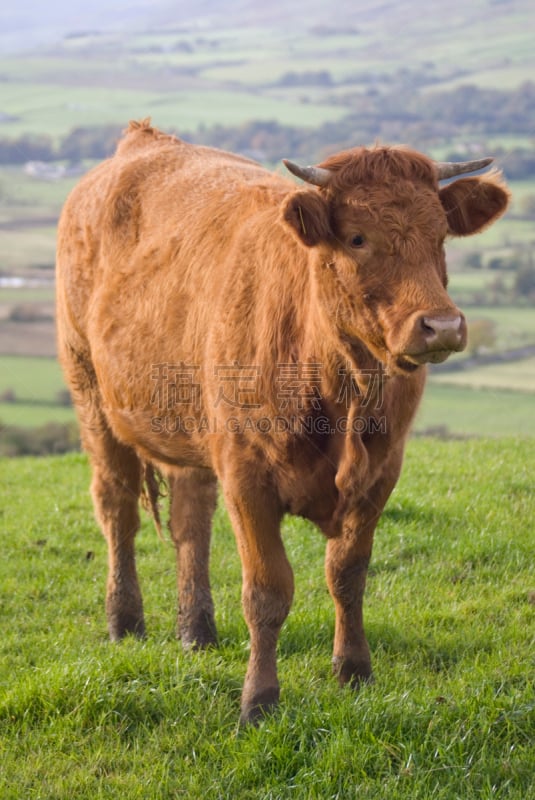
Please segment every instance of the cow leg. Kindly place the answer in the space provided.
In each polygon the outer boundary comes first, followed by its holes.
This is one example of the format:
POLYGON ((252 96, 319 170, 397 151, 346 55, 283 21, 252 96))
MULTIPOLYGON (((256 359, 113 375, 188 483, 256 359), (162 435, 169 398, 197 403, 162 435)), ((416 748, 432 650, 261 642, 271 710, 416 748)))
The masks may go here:
POLYGON ((83 437, 85 446, 89 453, 93 471, 91 490, 96 516, 108 545, 108 574, 106 600, 106 609, 109 633, 112 640, 119 640, 130 632, 141 637, 145 633, 142 599, 136 570, 134 540, 140 523, 138 507, 138 501, 141 489, 142 473, 140 461, 132 449, 118 442, 103 422, 98 431, 94 429, 83 437))
POLYGON ((78 416, 83 447, 88 453, 92 468, 91 492, 96 516, 108 545, 108 569, 106 609, 110 639, 117 640, 129 633, 144 636, 144 620, 141 594, 136 571, 134 541, 139 525, 138 500, 141 492, 142 478, 141 464, 134 450, 120 443, 111 432, 103 412, 98 384, 87 346, 82 340, 70 341, 74 334, 71 330, 68 338, 62 334, 63 317, 61 312, 58 316, 59 334, 59 355, 78 416))
POLYGON ((185 468, 173 474, 171 485, 171 510, 170 531, 176 548, 179 603, 177 626, 177 633, 185 648, 204 647, 218 643, 209 578, 209 556, 211 533, 211 523, 217 500, 217 481, 215 475, 208 469, 185 468))
POLYGON ((226 492, 227 506, 235 532, 242 565, 242 599, 244 614, 250 633, 250 654, 241 701, 241 723, 256 722, 265 713, 278 704, 280 691, 277 674, 276 649, 279 632, 289 612, 293 596, 293 573, 285 553, 280 533, 280 523, 282 515, 274 498, 272 503, 268 491, 250 493, 226 492))
POLYGON ((349 684, 356 688, 360 683, 372 680, 372 671, 370 653, 363 626, 363 599, 369 562, 372 550, 374 531, 385 504, 398 478, 401 462, 400 458, 395 460, 388 471, 359 501, 356 507, 349 512, 344 521, 341 535, 328 541, 325 566, 328 586, 335 605, 335 631, 333 655, 333 671, 341 685, 349 684))
POLYGON ((372 548, 374 528, 367 525, 366 529, 360 529, 358 536, 350 536, 343 534, 338 538, 329 540, 327 545, 326 566, 326 574, 328 586, 335 605, 335 631, 333 655, 333 671, 337 675, 340 685, 350 683, 355 686, 362 682, 370 679, 372 675, 370 652, 364 631, 362 607, 368 566, 372 548))

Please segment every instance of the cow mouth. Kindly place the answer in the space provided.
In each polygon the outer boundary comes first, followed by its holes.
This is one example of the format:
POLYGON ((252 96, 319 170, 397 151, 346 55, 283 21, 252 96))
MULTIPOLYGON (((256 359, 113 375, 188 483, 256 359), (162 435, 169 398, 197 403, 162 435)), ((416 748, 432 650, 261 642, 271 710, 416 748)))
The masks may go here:
POLYGON ((408 373, 416 371, 420 367, 430 363, 435 364, 442 363, 450 356, 452 351, 448 350, 437 350, 439 351, 434 351, 415 354, 403 354, 396 359, 396 366, 400 369, 408 373))
POLYGON ((409 361, 404 357, 398 357, 395 362, 397 368, 403 372, 409 374, 413 373, 420 368, 420 364, 409 361))

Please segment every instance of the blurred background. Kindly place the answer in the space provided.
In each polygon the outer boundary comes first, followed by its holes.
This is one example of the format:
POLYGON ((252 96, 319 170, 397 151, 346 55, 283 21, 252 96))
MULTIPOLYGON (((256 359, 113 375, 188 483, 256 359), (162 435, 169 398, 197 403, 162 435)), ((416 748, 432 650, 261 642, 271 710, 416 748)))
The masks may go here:
POLYGON ((0 454, 63 452, 78 445, 75 418, 55 357, 54 310, 54 263, 56 222, 64 199, 81 174, 110 154, 129 120, 151 116, 154 125, 187 139, 242 153, 280 171, 283 156, 311 164, 342 148, 375 142, 408 144, 438 159, 451 160, 494 155, 513 192, 513 204, 507 216, 483 235, 448 244, 451 294, 469 318, 468 351, 431 370, 428 390, 414 430, 446 437, 535 435, 535 46, 535 7, 530 0, 472 0, 384 2, 307 0, 303 1, 141 0, 137 2, 52 0, 45 4, 21 0, 0 10, 0 454))

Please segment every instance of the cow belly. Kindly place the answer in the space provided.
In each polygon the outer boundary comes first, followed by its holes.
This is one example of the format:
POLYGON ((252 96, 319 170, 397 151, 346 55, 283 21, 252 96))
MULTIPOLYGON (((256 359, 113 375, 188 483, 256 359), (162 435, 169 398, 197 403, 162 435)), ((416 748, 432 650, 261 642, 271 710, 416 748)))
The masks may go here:
POLYGON ((212 467, 201 426, 184 426, 179 418, 174 419, 155 415, 149 411, 140 412, 117 409, 108 409, 106 414, 110 427, 119 440, 135 449, 142 458, 171 465, 185 467, 212 467))

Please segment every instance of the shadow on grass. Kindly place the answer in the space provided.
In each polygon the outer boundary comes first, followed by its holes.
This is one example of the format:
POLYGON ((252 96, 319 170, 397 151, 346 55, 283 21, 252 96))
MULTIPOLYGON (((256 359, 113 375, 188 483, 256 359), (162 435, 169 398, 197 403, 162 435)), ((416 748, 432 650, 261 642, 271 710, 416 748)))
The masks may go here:
MULTIPOLYGON (((417 670, 422 669, 437 673, 449 670, 464 661, 476 660, 481 654, 492 650, 492 644, 485 635, 467 640, 466 633, 461 625, 457 632, 448 631, 440 632, 436 630, 421 633, 387 623, 366 625, 366 634, 372 657, 372 664, 377 664, 384 658, 391 662, 399 662, 402 667, 417 670)), ((330 662, 334 635, 334 610, 331 621, 320 620, 319 624, 288 621, 281 635, 278 652, 283 659, 301 655, 306 662, 306 656, 323 657, 330 662)))
POLYGON ((381 516, 380 520, 383 524, 387 521, 401 525, 409 525, 415 523, 428 528, 434 527, 438 528, 444 525, 444 521, 449 516, 443 512, 427 507, 404 503, 403 505, 387 505, 381 516))

